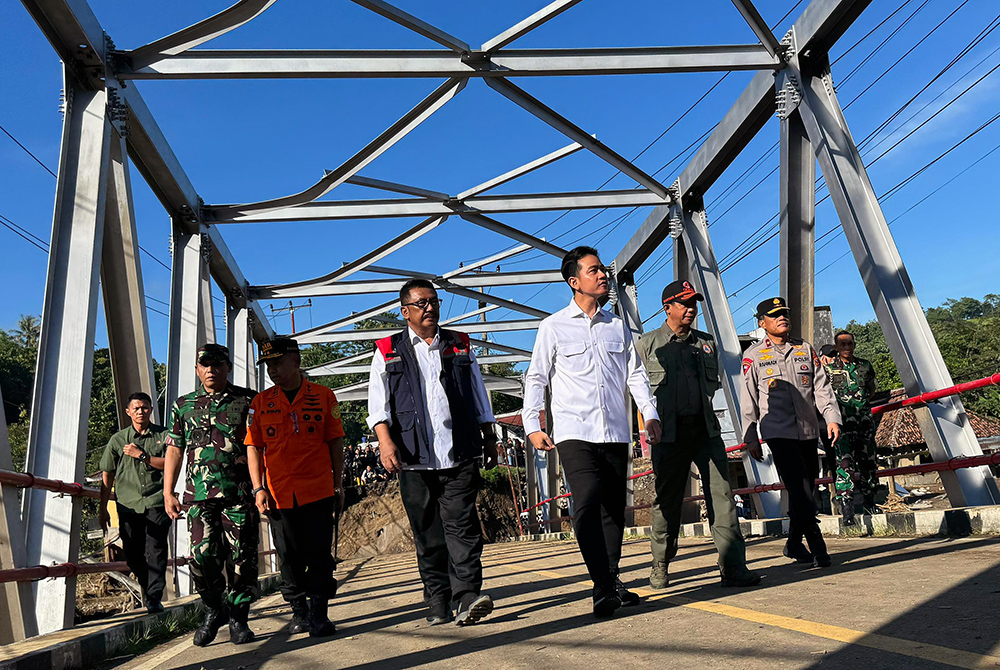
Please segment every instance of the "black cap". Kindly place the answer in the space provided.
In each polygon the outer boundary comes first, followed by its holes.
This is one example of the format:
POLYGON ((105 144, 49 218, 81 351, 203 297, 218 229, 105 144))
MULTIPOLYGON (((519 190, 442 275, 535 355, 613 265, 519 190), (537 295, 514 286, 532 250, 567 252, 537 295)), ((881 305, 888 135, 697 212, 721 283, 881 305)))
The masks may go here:
POLYGON ((229 349, 222 345, 214 343, 207 343, 198 348, 197 355, 197 361, 204 365, 219 362, 227 362, 232 363, 229 349))
POLYGON ((287 353, 299 352, 300 350, 297 341, 291 338, 281 337, 262 343, 260 347, 259 361, 273 360, 287 353))
POLYGON ((836 349, 834 345, 830 344, 826 344, 821 347, 820 354, 827 357, 834 357, 836 354, 836 349))
POLYGON ((689 281, 685 280, 677 280, 667 285, 660 296, 663 304, 674 301, 686 301, 693 298, 699 301, 704 301, 703 295, 697 292, 689 281))
POLYGON ((758 304, 756 314, 757 318, 762 318, 765 316, 776 316, 783 312, 788 315, 790 311, 784 298, 780 297, 774 297, 763 301, 758 304))

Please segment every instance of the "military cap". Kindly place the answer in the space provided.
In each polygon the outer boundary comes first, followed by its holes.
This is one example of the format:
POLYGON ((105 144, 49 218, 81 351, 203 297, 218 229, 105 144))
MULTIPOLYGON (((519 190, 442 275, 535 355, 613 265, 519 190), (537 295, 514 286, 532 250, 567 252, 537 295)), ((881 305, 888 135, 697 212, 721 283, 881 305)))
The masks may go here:
POLYGON ((780 297, 773 297, 765 300, 758 304, 756 311, 757 318, 762 318, 765 316, 770 316, 775 317, 782 313, 788 315, 790 311, 784 298, 780 297))
POLYGON ((230 352, 228 348, 222 345, 214 343, 207 343, 198 348, 197 354, 197 362, 204 364, 208 364, 214 362, 221 362, 223 361, 231 363, 230 352))
POLYGON ((699 301, 703 301, 704 297, 694 289, 692 284, 686 280, 677 280, 667 285, 664 289, 661 295, 662 303, 666 304, 673 301, 686 301, 693 298, 699 301))
POLYGON ((300 350, 297 341, 291 338, 283 337, 279 337, 261 344, 260 348, 259 361, 264 361, 276 359, 287 353, 299 352, 300 350))

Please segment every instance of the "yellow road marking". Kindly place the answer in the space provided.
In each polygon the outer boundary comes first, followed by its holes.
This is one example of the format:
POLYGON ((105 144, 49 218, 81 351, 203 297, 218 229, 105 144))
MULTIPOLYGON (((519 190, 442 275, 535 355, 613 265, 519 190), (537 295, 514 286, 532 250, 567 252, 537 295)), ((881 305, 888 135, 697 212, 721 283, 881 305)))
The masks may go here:
MULTIPOLYGON (((936 645, 871 633, 800 619, 742 608, 715 602, 694 600, 686 597, 657 592, 646 587, 633 590, 649 601, 665 601, 677 606, 693 609, 809 635, 838 642, 860 646, 939 663, 955 667, 972 669, 1000 667, 1000 657, 979 654, 936 645)), ((587 581, 550 570, 531 571, 541 576, 575 582, 587 581)))

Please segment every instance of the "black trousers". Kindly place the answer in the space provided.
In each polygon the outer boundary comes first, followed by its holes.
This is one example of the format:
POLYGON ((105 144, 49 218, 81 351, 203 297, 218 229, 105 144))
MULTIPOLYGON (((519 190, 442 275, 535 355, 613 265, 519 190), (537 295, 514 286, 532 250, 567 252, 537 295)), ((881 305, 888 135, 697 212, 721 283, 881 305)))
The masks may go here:
POLYGON ((605 586, 617 572, 621 555, 625 521, 628 445, 624 443, 594 443, 577 440, 565 440, 556 446, 573 498, 573 525, 579 547, 590 576, 596 586, 605 586))
POLYGON ((164 507, 152 507, 141 513, 116 503, 119 525, 126 561, 147 600, 161 600, 165 586, 168 551, 168 537, 171 521, 164 507))
POLYGON ((481 556, 483 547, 482 531, 476 507, 476 501, 480 484, 479 466, 474 459, 453 468, 438 470, 403 470, 399 476, 402 502, 412 529, 416 548, 418 567, 424 587, 424 599, 431 604, 435 604, 457 601, 466 593, 480 593, 483 579, 481 556))
POLYGON ((335 568, 332 552, 334 521, 335 497, 328 497, 303 505, 296 505, 291 508, 272 510, 270 518, 276 552, 279 558, 282 583, 280 589, 285 600, 291 602, 306 597, 329 598, 333 596, 333 575, 335 568))
POLYGON ((798 440, 775 438, 768 438, 766 442, 773 455, 775 466, 788 494, 788 511, 790 523, 789 542, 794 543, 801 540, 802 536, 808 533, 811 526, 818 526, 815 502, 815 481, 819 471, 816 440, 798 440))

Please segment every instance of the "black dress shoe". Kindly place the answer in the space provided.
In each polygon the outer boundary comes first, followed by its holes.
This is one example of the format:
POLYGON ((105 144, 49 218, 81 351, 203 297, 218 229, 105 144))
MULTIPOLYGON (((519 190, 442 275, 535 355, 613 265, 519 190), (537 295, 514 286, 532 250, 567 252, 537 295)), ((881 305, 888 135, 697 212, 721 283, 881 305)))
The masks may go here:
POLYGON ((162 613, 164 609, 162 602, 158 599, 151 598, 147 600, 146 609, 148 614, 155 614, 162 613))
POLYGON ((490 596, 486 594, 465 593, 461 599, 456 614, 455 620, 457 625, 462 626, 471 625, 476 623, 492 613, 494 606, 493 602, 490 596))
POLYGON ((798 563, 813 563, 813 556, 805 546, 800 542, 796 544, 786 544, 783 550, 783 554, 784 556, 794 560, 798 563))

